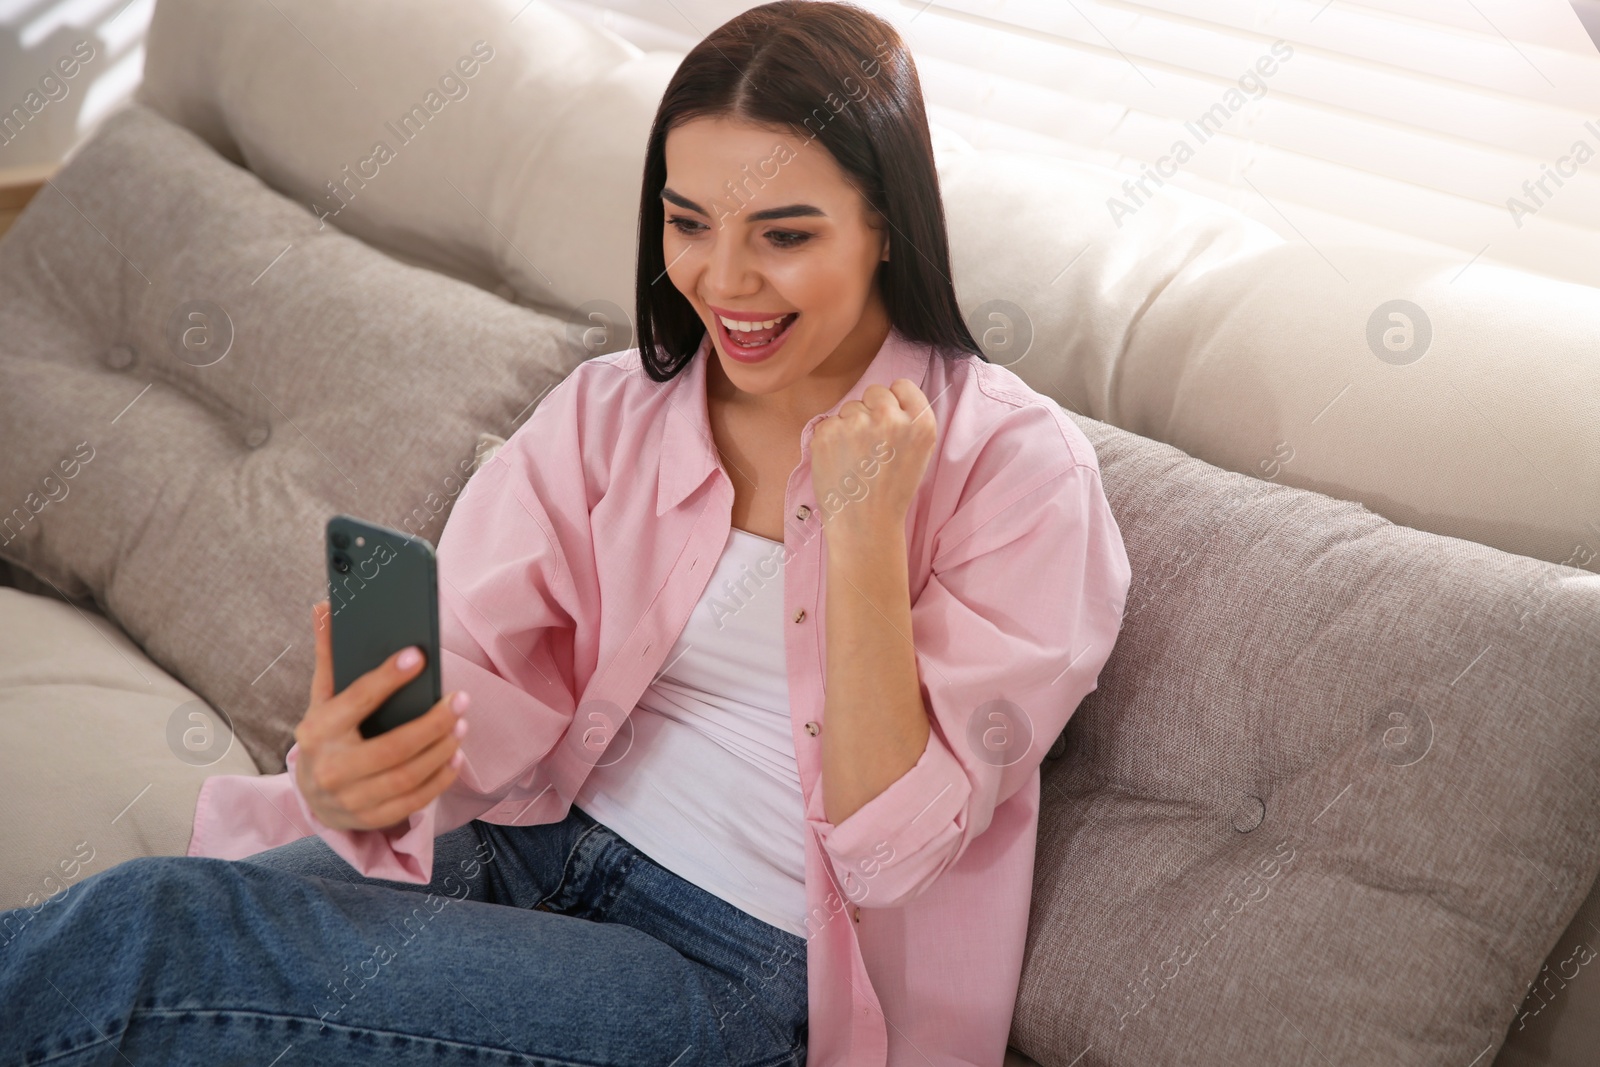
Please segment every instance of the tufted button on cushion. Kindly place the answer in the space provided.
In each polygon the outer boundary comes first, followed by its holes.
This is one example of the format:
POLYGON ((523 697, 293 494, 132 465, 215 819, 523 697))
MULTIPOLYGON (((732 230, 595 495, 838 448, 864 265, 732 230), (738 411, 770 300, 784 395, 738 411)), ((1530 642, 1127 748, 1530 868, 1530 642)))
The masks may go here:
POLYGON ((36 197, 0 244, 0 509, 32 501, 24 533, 0 546, 6 558, 74 597, 92 598, 152 659, 233 721, 239 739, 262 772, 279 772, 304 708, 313 665, 309 605, 327 594, 321 546, 325 519, 339 511, 437 540, 472 464, 480 433, 511 437, 535 399, 564 378, 581 358, 565 342, 566 323, 441 274, 405 265, 319 219, 157 112, 136 103, 109 116, 51 181, 62 193, 36 197), (171 347, 174 321, 190 332, 182 354, 171 347), (138 365, 136 380, 115 371, 138 365))
POLYGON ((1247 833, 1260 826, 1266 814, 1265 801, 1260 797, 1253 794, 1241 798, 1235 809, 1232 821, 1233 828, 1242 833, 1247 833))
POLYGON ((1600 576, 1389 523, 1359 504, 1225 471, 1164 445, 1068 411, 1092 443, 1133 574, 1118 639, 1096 683, 1067 724, 1064 755, 1043 763, 1029 940, 1011 1042, 1041 1062, 1068 1062, 1088 1047, 1108 1066, 1177 1063, 1198 1067, 1295 1061, 1342 1063, 1466 1064, 1517 1027, 1512 1016, 1546 955, 1595 881, 1600 817, 1600 656, 1600 576))

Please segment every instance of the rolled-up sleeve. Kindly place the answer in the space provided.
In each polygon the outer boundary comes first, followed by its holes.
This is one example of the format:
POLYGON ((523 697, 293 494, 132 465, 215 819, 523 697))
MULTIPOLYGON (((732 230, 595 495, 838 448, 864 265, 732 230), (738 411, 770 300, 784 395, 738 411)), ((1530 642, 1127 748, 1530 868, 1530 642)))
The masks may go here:
MULTIPOLYGON (((574 633, 582 612, 573 575, 593 572, 589 511, 576 415, 578 383, 570 376, 547 395, 522 428, 464 485, 436 547, 442 691, 466 690, 470 695, 469 732, 461 744, 465 760, 453 784, 400 825, 380 830, 337 830, 314 817, 297 785, 298 742, 286 754, 287 771, 273 781, 214 782, 210 791, 230 824, 264 820, 276 828, 247 842, 215 843, 197 838, 190 854, 253 851, 314 832, 364 876, 421 884, 431 881, 434 838, 478 817, 506 798, 518 780, 555 747, 574 715, 576 684, 573 673, 574 633)), ((203 799, 196 826, 212 824, 203 799)))
POLYGON ((1132 571, 1095 465, 1078 463, 1012 493, 990 516, 970 522, 958 512, 946 527, 960 539, 940 546, 928 581, 911 607, 920 688, 932 727, 925 750, 913 767, 837 825, 822 821, 816 827, 846 897, 863 907, 898 907, 922 895, 990 824, 995 808, 1028 782, 1084 697, 1095 689, 1118 633, 1132 571))

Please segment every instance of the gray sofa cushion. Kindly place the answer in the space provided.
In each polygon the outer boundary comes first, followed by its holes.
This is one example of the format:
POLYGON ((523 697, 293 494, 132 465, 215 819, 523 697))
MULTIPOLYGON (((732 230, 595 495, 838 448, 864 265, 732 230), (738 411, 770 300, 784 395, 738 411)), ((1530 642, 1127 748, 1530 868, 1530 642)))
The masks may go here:
POLYGON ((1600 955, 1600 889, 1585 901, 1539 971, 1494 1063, 1495 1067, 1537 1067, 1554 1064, 1590 1067, 1600 1059, 1600 966, 1594 966, 1600 955))
MULTIPOLYGON (((1067 756, 1047 764, 1029 954, 1013 1041, 1041 1063, 1406 1062, 1466 1064, 1503 1037, 1524 991, 1600 868, 1595 825, 1599 614, 1595 576, 1388 524, 1358 506, 1228 473, 1107 425, 1084 419, 1136 572, 1123 634, 1106 672, 1069 727, 1067 756)), ((507 436, 541 392, 577 362, 561 325, 434 274, 405 267, 332 230, 146 111, 112 116, 0 243, 0 421, 10 453, 0 468, 0 507, 37 501, 0 552, 74 596, 93 596, 163 664, 231 716, 262 770, 278 771, 310 677, 306 606, 321 593, 320 524, 335 509, 437 535, 481 430, 507 436), (168 340, 173 310, 202 297, 228 310, 236 346, 217 363, 168 340)))
POLYGON ((1120 637, 1096 688, 1069 722, 1062 758, 1045 762, 1030 942, 1011 1043, 1043 1064, 1489 1064, 1533 978, 1600 871, 1600 576, 1393 524, 1358 505, 1224 471, 1160 443, 1075 415, 1095 448, 1135 575, 1120 637))
POLYGON ((133 104, 110 117, 27 207, 0 246, 0 418, 6 454, 0 466, 0 556, 54 584, 63 596, 91 598, 153 658, 228 717, 261 771, 279 772, 307 698, 313 662, 309 605, 326 593, 321 527, 339 511, 436 539, 467 473, 479 431, 509 436, 539 396, 587 355, 569 340, 566 324, 428 270, 401 264, 318 219, 155 112, 133 104))

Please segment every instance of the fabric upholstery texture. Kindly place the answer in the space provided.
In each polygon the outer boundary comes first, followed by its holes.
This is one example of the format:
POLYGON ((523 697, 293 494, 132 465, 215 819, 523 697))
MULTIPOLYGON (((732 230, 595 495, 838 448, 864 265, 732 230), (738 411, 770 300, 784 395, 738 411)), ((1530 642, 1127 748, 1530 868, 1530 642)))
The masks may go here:
POLYGON ((1494 1063, 1494 1067, 1544 1067, 1548 1065, 1587 1065, 1593 1063, 1600 1044, 1600 967, 1593 966, 1600 957, 1600 891, 1589 895, 1556 943, 1539 972, 1494 1063))
MULTIPOLYGON (((1029 349, 996 357, 1083 417, 1134 565, 1135 587, 1116 655, 1068 731, 1068 755, 1046 764, 1031 944, 1012 1040, 1043 1064, 1469 1062, 1512 1029, 1499 1066, 1593 1062, 1594 967, 1562 987, 1582 938, 1597 943, 1595 881, 1595 576, 1458 542, 1591 566, 1600 534, 1579 508, 1600 496, 1597 293, 1512 271, 1287 243, 1232 210, 1167 188, 1118 229, 1103 208, 1126 175, 1074 162, 965 151, 935 129, 958 291, 978 330, 1028 331, 1029 349), (1365 334, 1380 301, 1409 298, 1432 316, 1432 348, 1411 364, 1382 362, 1365 334), (1416 533, 1290 485, 1361 501, 1416 533), (1197 460, 1116 427, 1178 444, 1197 460)), ((480 291, 569 311, 600 297, 631 309, 633 232, 644 129, 678 57, 637 51, 539 1, 466 0, 454 6, 161 1, 142 98, 253 175, 207 155, 200 140, 137 109, 111 118, 0 241, 0 519, 26 512, 0 546, 19 587, 100 606, 183 682, 166 704, 200 695, 230 716, 261 771, 280 771, 311 673, 307 606, 321 594, 321 521, 336 510, 438 536, 481 433, 505 438, 578 356, 552 321, 480 291), (498 54, 319 229, 327 190, 472 44, 483 26, 498 54), (194 298, 225 309, 236 337, 227 357, 197 368, 212 334, 174 311, 194 298), (343 45, 324 61, 288 23, 315 24, 343 45), (95 457, 63 474, 82 441, 95 457), (482 288, 403 266, 418 262, 482 288)), ((12 849, 2 891, 36 883, 88 837, 75 810, 12 849)), ((113 757, 33 750, 42 776, 98 773, 113 757)), ((186 820, 193 803, 151 791, 116 826, 156 804, 186 820)), ((142 829, 150 853, 182 853, 166 831, 142 829)), ((121 689, 98 687, 81 710, 120 705, 121 689)), ((14 812, 44 787, 18 777, 14 812)), ((86 630, 68 639, 75 654, 107 639, 86 630)), ((123 741, 103 716, 91 728, 111 746, 123 741)), ((125 791, 108 775, 101 808, 125 791)))
POLYGON ((940 161, 940 179, 950 225, 954 278, 964 307, 1008 342, 1003 360, 1034 388, 1077 412, 1178 447, 1219 467, 1361 503, 1394 522, 1550 561, 1600 569, 1600 365, 1593 344, 1600 331, 1600 290, 1485 264, 1352 246, 1316 248, 1288 241, 1223 205, 1168 186, 1119 224, 1105 211, 1108 198, 1124 196, 1125 173, 1073 161, 997 151, 951 152, 940 161))
POLYGON ((22 213, 0 250, 0 413, 8 454, 0 469, 0 555, 47 580, 68 598, 89 598, 152 656, 229 719, 261 771, 278 772, 306 703, 313 660, 310 605, 326 594, 322 556, 323 523, 340 512, 436 539, 470 468, 479 432, 509 436, 540 396, 586 354, 565 323, 428 270, 401 264, 331 226, 219 156, 192 133, 135 103, 113 115, 22 213))
MULTIPOLYGON (((1600 290, 1519 271, 1356 246, 1311 247, 1172 182, 1129 197, 1126 172, 1079 160, 974 147, 934 121, 931 127, 951 245, 952 277, 973 333, 1033 387, 1074 411, 1177 446, 1218 466, 1364 503, 1392 521, 1555 562, 1600 569, 1600 521, 1587 506, 1600 496, 1600 367, 1592 347, 1600 331, 1600 290), (1414 306, 1403 324, 1391 319, 1397 300, 1414 306), (1113 217, 1113 198, 1138 209, 1113 217)), ((645 51, 545 0, 461 0, 446 7, 415 0, 384 6, 325 0, 162 0, 150 30, 150 60, 139 99, 188 126, 296 201, 338 209, 328 224, 524 303, 567 316, 583 308, 632 316, 639 178, 650 121, 681 54, 645 51), (496 54, 445 96, 439 80, 481 40, 496 54), (294 26, 313 25, 338 47, 327 57, 307 47, 294 26), (392 132, 406 114, 417 116, 415 137, 392 132), (393 157, 366 165, 381 140, 393 157)), ((945 72, 931 65, 920 74, 929 86, 945 72)))
MULTIPOLYGON (((0 586, 0 727, 3 731, 5 773, 0 808, 0 910, 38 907, 45 898, 70 891, 81 879, 138 855, 183 855, 190 839, 192 816, 201 781, 213 774, 251 774, 255 765, 218 716, 190 690, 157 666, 110 620, 57 599, 0 586)), ((16 935, 17 930, 0 927, 0 945, 16 935)))
POLYGON ((1543 960, 1595 882, 1600 853, 1600 576, 1389 523, 1359 505, 1221 470, 1170 447, 1083 417, 1135 574, 1118 642, 1098 684, 1067 726, 1065 755, 1045 763, 1029 950, 1012 1043, 1042 1063, 1125 1064, 1387 1063, 1465 1065, 1500 1043, 1543 960))
POLYGON ((633 261, 640 165, 651 114, 680 56, 647 52, 543 2, 491 0, 444 4, 423 0, 401 0, 378 7, 350 0, 233 4, 163 0, 155 12, 148 40, 149 58, 137 99, 195 131, 226 157, 247 166, 271 186, 374 245, 536 306, 571 311, 598 299, 631 310, 633 277, 613 268, 633 261), (315 25, 327 55, 307 46, 299 27, 315 25), (597 215, 572 207, 601 201, 623 209, 597 215))

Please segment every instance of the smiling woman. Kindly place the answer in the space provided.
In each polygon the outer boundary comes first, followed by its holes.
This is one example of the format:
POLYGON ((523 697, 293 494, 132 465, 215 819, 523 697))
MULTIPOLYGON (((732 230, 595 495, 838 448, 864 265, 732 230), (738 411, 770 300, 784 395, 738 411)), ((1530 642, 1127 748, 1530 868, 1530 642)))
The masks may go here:
POLYGON ((692 119, 672 130, 665 143, 668 180, 688 188, 710 190, 704 205, 667 185, 660 196, 670 207, 661 249, 674 287, 689 303, 714 338, 720 355, 745 368, 765 364, 762 376, 744 378, 744 391, 770 395, 811 374, 832 353, 840 371, 857 370, 879 347, 890 323, 876 279, 876 267, 890 258, 888 229, 827 152, 788 133, 721 116, 692 119), (736 190, 726 175, 750 174, 749 160, 766 156, 756 171, 765 179, 757 189, 736 190), (714 195, 722 186, 734 191, 727 198, 714 195), (792 197, 806 199, 761 208, 792 197))
POLYGON ((71 900, 30 919, 0 962, 0 999, 27 1027, 0 1027, 0 1062, 267 1062, 284 1056, 354 1065, 576 1062, 643 1067, 877 1067, 1001 1062, 1026 950, 1042 760, 1111 655, 1132 574, 1089 440, 1058 404, 983 357, 958 308, 922 93, 910 55, 891 25, 852 4, 777 0, 721 26, 685 58, 664 94, 646 150, 637 277, 640 347, 582 360, 460 490, 437 546, 440 701, 424 717, 369 738, 358 727, 423 666, 412 648, 335 692, 325 603, 312 612, 317 672, 282 775, 212 775, 199 795, 188 856, 141 857, 82 879, 71 900))
POLYGON ((810 406, 788 388, 821 371, 814 383, 842 394, 878 349, 891 323, 906 338, 958 355, 983 356, 965 325, 952 287, 947 234, 920 83, 909 52, 891 25, 852 5, 798 2, 763 4, 717 29, 686 56, 664 92, 647 144, 641 196, 636 286, 640 347, 650 376, 664 382, 680 371, 708 333, 742 391, 769 397, 776 408, 798 411, 810 406))

